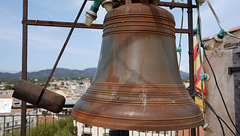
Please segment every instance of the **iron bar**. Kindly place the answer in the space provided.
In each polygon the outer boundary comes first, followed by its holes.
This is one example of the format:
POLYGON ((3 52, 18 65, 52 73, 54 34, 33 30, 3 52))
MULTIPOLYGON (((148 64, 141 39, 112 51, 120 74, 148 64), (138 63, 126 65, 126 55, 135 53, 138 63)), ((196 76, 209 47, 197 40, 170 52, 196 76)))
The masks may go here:
MULTIPOLYGON (((193 47, 193 12, 192 7, 193 9, 192 0, 188 0, 188 26, 189 32, 188 36, 189 44, 189 68, 190 78, 189 76, 190 82, 190 95, 191 95, 193 99, 195 99, 194 92, 194 61, 193 56, 194 58, 193 47)), ((191 130, 191 136, 196 136, 196 129, 194 128, 192 129, 191 130)))
POLYGON ((14 136, 14 116, 12 116, 12 136, 14 136))
POLYGON ((193 45, 193 21, 192 17, 193 19, 192 10, 192 0, 188 0, 189 7, 188 10, 188 24, 189 32, 188 36, 189 40, 188 38, 189 42, 189 66, 190 78, 189 76, 190 80, 190 94, 192 97, 193 99, 194 97, 194 63, 193 56, 194 58, 193 45))
POLYGON ((60 118, 60 136, 61 136, 62 126, 62 118, 60 118))
POLYGON ((29 117, 29 121, 28 119, 29 123, 27 124, 29 124, 28 129, 29 130, 28 135, 30 136, 30 130, 31 122, 31 118, 29 114, 28 113, 29 117))
POLYGON ((82 131, 84 135, 84 128, 85 124, 83 124, 83 131, 82 131))
POLYGON ((68 122, 67 123, 68 135, 69 136, 69 114, 68 116, 68 122))
MULTIPOLYGON (((66 108, 70 108, 74 106, 74 104, 66 104, 62 107, 66 108)), ((27 110, 28 109, 32 109, 36 107, 33 105, 26 105, 27 110)), ((12 106, 12 109, 20 109, 22 107, 20 106, 12 106)))
POLYGON ((5 131, 6 125, 5 127, 6 120, 6 116, 4 116, 4 120, 3 129, 3 136, 5 136, 5 133, 6 129, 5 131))
POLYGON ((92 126, 90 126, 90 134, 92 134, 92 126))
POLYGON ((53 117, 53 131, 52 129, 53 132, 53 136, 54 136, 54 114, 53 117))
MULTIPOLYGON (((23 35, 22 38, 22 78, 23 80, 27 80, 27 37, 28 39, 27 35, 28 29, 27 23, 28 15, 28 0, 23 0, 23 12, 22 35, 23 35)), ((22 102, 21 107, 21 136, 26 136, 26 102, 24 101, 20 101, 22 102)))
POLYGON ((44 115, 45 122, 44 127, 44 136, 46 136, 46 115, 44 115))
POLYGON ((86 4, 87 0, 84 0, 84 1, 77 15, 77 17, 76 17, 74 22, 65 41, 62 48, 56 61, 47 80, 38 99, 36 104, 36 108, 37 107, 40 101, 42 96, 43 96, 43 94, 49 83, 53 74, 54 74, 54 72, 63 53, 69 41, 75 27, 82 12, 86 4))
MULTIPOLYGON (((51 21, 35 20, 28 20, 27 23, 29 25, 43 26, 47 26, 62 27, 72 27, 73 23, 71 22, 67 22, 51 21)), ((75 27, 76 28, 82 28, 97 29, 103 29, 103 25, 101 24, 93 24, 89 27, 82 23, 77 23, 75 27)))
MULTIPOLYGON (((160 2, 159 1, 158 6, 163 6, 175 8, 189 8, 189 4, 183 3, 176 3, 176 2, 173 4, 171 3, 173 2, 160 2), (173 6, 171 5, 175 5, 173 6)), ((192 5, 192 8, 196 8, 196 5, 192 5)))
MULTIPOLYGON (((27 20, 27 24, 30 25, 41 26, 45 26, 60 27, 70 27, 74 24, 71 22, 66 22, 52 21, 36 20, 27 20)), ((77 23, 75 27, 76 28, 81 28, 96 29, 103 29, 103 25, 101 24, 93 24, 89 27, 82 23, 77 23)), ((189 30, 187 29, 180 29, 176 28, 175 33, 189 33, 189 30)))
POLYGON ((39 118, 38 120, 38 115, 36 116, 37 118, 37 136, 38 136, 38 124, 39 118))
POLYGON ((110 130, 109 132, 109 136, 129 136, 129 131, 127 130, 110 130))
POLYGON ((200 131, 198 126, 197 129, 197 136, 199 136, 199 132, 200 134, 199 130, 200 131))
POLYGON ((99 136, 99 127, 97 127, 97 136, 99 136))

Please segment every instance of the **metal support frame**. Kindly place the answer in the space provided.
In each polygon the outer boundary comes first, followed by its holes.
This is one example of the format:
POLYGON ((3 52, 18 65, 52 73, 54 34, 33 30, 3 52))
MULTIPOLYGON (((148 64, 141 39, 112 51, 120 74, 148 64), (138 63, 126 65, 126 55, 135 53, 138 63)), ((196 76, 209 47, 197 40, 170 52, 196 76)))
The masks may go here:
MULTIPOLYGON (((60 27, 72 27, 73 23, 71 22, 65 22, 51 21, 35 20, 27 20, 27 25, 43 26, 47 26, 60 27)), ((82 23, 77 23, 75 27, 76 28, 81 28, 96 29, 103 29, 103 24, 93 24, 89 27, 82 23)), ((176 28, 175 33, 189 33, 189 30, 187 29, 177 29, 176 28)))
MULTIPOLYGON (((23 0, 23 20, 22 27, 23 25, 22 32, 22 77, 20 77, 24 80, 27 80, 27 41, 28 37, 27 36, 28 28, 27 24, 28 14, 28 0, 23 0)), ((22 101, 21 108, 21 136, 26 136, 26 121, 27 123, 26 116, 26 102, 24 101, 22 101)))
MULTIPOLYGON (((194 100, 195 96, 194 95, 194 74, 193 45, 193 18, 192 9, 197 7, 195 6, 197 5, 192 5, 192 0, 188 0, 187 4, 185 3, 160 2, 159 1, 158 6, 164 6, 172 8, 187 8, 188 10, 188 29, 176 29, 176 33, 186 33, 188 34, 189 42, 189 63, 190 83, 190 94, 194 100)), ((22 37, 22 79, 27 80, 27 42, 28 36, 27 38, 28 32, 28 25, 46 26, 67 27, 71 27, 73 23, 69 22, 65 22, 47 21, 32 20, 28 20, 28 0, 23 0, 23 19, 22 24, 23 28, 22 37)), ((21 136, 26 136, 26 102, 22 101, 21 114, 21 136)), ((102 29, 104 25, 100 24, 93 24, 89 27, 88 27, 81 23, 77 23, 76 28, 83 28, 98 29, 102 29)), ((196 129, 194 128, 195 129, 191 129, 191 136, 195 136, 196 134, 196 129)), ((118 130, 119 134, 126 134, 126 132, 121 132, 121 130, 118 130)))
POLYGON ((110 130, 109 132, 109 136, 129 136, 129 131, 127 130, 110 130))
MULTIPOLYGON (((189 32, 188 36, 189 44, 189 70, 190 76, 189 74, 190 84, 190 93, 191 97, 195 100, 194 89, 194 59, 193 42, 193 13, 192 8, 193 10, 192 0, 188 0, 188 26, 189 32)), ((191 136, 196 136, 196 128, 192 128, 191 131, 191 136)))

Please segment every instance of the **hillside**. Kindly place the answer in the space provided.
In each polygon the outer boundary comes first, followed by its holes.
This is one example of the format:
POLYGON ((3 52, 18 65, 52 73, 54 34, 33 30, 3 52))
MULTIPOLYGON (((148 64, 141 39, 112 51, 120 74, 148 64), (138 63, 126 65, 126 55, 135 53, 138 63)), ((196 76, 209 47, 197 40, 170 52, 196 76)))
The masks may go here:
MULTIPOLYGON (((64 77, 68 76, 75 77, 93 77, 96 71, 96 68, 89 68, 82 70, 74 70, 63 68, 57 68, 53 76, 56 77, 64 77)), ((36 72, 30 72, 28 73, 28 77, 48 77, 51 71, 51 69, 45 69, 47 70, 43 70, 36 72)), ((21 72, 15 73, 6 73, 0 72, 0 78, 4 78, 17 77, 21 77, 21 72)), ((181 76, 183 79, 188 78, 189 74, 185 72, 181 71, 180 72, 181 76)))
MULTIPOLYGON (((75 76, 74 77, 82 76, 80 77, 93 77, 95 73, 96 69, 97 68, 89 68, 82 70, 73 70, 62 68, 57 68, 55 71, 53 76, 56 77, 75 76)), ((43 70, 36 72, 28 72, 28 77, 48 77, 51 71, 51 69, 45 69, 47 70, 43 70)), ((21 77, 21 72, 15 73, 6 73, 0 72, 0 78, 4 78, 17 77, 21 77)))

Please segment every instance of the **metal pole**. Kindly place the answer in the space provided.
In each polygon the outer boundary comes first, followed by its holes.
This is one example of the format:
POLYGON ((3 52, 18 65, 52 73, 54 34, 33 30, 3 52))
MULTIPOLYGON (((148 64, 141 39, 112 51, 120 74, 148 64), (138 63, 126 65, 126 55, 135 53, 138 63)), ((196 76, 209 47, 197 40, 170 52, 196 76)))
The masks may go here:
MULTIPOLYGON (((72 27, 74 23, 70 22, 66 22, 52 21, 35 20, 34 20, 27 20, 27 25, 41 26, 45 26, 60 27, 72 27)), ((79 28, 94 29, 103 29, 103 24, 93 24, 89 27, 82 23, 77 23, 75 27, 75 28, 79 28)), ((187 29, 182 29, 176 28, 175 31, 175 33, 189 33, 189 30, 187 29)))
MULTIPOLYGON (((189 76, 190 80, 190 94, 193 99, 195 99, 194 92, 194 61, 193 57, 194 59, 193 44, 193 16, 192 11, 193 13, 192 8, 193 8, 192 1, 193 0, 188 0, 188 25, 189 33, 188 37, 189 41, 189 66, 190 78, 189 76)), ((191 136, 196 136, 196 129, 194 128, 192 129, 191 130, 191 136)))
MULTIPOLYGON (((22 23, 23 22, 22 26, 23 26, 22 33, 23 37, 22 35, 22 78, 23 80, 27 80, 27 33, 28 29, 27 25, 28 11, 28 0, 23 0, 23 19, 22 23)), ((21 136, 26 136, 26 102, 24 101, 22 101, 21 110, 21 136)))
POLYGON ((129 131, 127 130, 110 130, 109 134, 111 134, 108 136, 129 136, 129 131))
POLYGON ((37 107, 44 93, 44 92, 46 89, 51 79, 58 64, 65 49, 71 36, 80 16, 87 2, 87 0, 84 0, 84 1, 77 15, 77 17, 76 17, 74 22, 65 41, 62 48, 56 61, 47 80, 44 86, 38 99, 36 103, 36 107, 37 107))

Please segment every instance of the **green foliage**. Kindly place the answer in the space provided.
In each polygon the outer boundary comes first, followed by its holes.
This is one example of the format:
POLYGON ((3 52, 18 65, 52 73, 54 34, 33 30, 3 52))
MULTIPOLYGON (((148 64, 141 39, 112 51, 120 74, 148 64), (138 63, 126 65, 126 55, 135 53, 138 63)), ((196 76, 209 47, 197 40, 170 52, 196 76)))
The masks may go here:
POLYGON ((15 85, 16 84, 19 82, 21 78, 19 77, 11 77, 9 78, 0 78, 0 83, 6 83, 15 85))
MULTIPOLYGON (((61 133, 61 136, 74 136, 74 130, 73 121, 71 117, 70 116, 65 118, 57 120, 54 121, 54 127, 53 126, 53 122, 46 122, 46 124, 45 126, 45 122, 39 123, 37 128, 37 126, 30 128, 30 132, 29 134, 29 130, 27 127, 27 133, 26 131, 27 136, 36 136, 38 132, 38 136, 49 136, 54 134, 54 136, 60 136, 61 133), (53 133, 53 128, 54 128, 54 132, 53 133)), ((20 136, 20 131, 18 130, 19 131, 15 131, 13 135, 16 136, 20 136)), ((12 136, 12 133, 6 133, 6 135, 4 136, 12 136)))
POLYGON ((9 84, 7 84, 4 86, 4 90, 11 90, 13 86, 9 84))
MULTIPOLYGON (((15 85, 18 84, 21 79, 20 77, 11 77, 9 78, 0 78, 0 83, 4 83, 11 84, 15 85)), ((29 77, 28 80, 29 82, 34 83, 38 85, 43 86, 47 80, 47 77, 29 77), (37 83, 36 81, 35 83, 35 79, 38 79, 37 83)), ((54 77, 50 80, 52 81, 55 80, 59 81, 60 80, 79 80, 79 81, 84 79, 88 77, 72 77, 68 76, 66 77, 54 77)), ((92 80, 92 77, 90 77, 90 80, 92 80)))
POLYGON ((182 81, 185 82, 189 82, 189 78, 183 78, 182 81))

